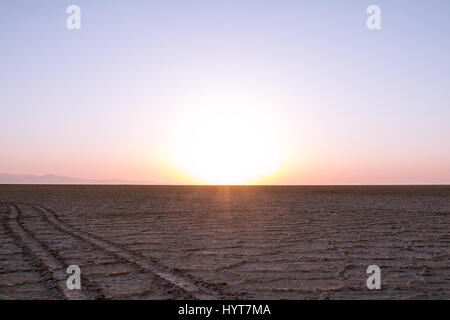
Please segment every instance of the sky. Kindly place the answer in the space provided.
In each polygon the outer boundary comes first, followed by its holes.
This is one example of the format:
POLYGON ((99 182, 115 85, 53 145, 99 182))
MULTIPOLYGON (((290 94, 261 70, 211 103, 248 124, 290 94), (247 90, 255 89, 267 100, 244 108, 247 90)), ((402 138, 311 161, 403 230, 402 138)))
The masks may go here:
POLYGON ((329 1, 273 0, 184 0, 124 1, 74 0, 68 1, 6 0, 0 2, 0 173, 43 175, 48 174, 90 179, 120 179, 168 184, 224 183, 299 184, 450 184, 450 1, 362 0, 329 1), (81 30, 69 30, 66 26, 68 5, 78 5, 81 10, 81 30), (381 30, 368 30, 366 8, 374 4, 381 8, 381 30))

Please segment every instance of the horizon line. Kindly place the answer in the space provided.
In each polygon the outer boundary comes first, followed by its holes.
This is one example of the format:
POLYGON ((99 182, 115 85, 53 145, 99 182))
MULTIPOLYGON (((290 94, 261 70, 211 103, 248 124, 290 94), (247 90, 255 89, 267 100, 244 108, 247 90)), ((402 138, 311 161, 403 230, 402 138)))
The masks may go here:
POLYGON ((372 187, 381 186, 379 187, 412 186, 450 186, 450 183, 426 183, 404 184, 229 184, 231 185, 221 184, 131 184, 127 183, 121 184, 120 183, 116 184, 97 184, 91 183, 87 184, 79 183, 0 183, 0 186, 14 186, 12 185, 21 186, 144 186, 167 187, 365 187, 363 186, 372 187))

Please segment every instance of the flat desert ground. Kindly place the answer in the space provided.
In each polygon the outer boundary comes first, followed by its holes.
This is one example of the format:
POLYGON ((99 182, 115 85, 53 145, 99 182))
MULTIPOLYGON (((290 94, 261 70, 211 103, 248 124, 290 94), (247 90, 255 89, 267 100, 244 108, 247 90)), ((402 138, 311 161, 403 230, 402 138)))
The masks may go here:
POLYGON ((256 187, 194 186, 66 186, 0 185, 0 299, 450 299, 450 186, 292 187, 260 186, 256 187), (69 290, 65 282, 69 276, 65 271, 69 265, 78 265, 81 271, 81 290, 69 290), (368 265, 378 265, 381 270, 381 290, 369 290, 366 285, 368 265))

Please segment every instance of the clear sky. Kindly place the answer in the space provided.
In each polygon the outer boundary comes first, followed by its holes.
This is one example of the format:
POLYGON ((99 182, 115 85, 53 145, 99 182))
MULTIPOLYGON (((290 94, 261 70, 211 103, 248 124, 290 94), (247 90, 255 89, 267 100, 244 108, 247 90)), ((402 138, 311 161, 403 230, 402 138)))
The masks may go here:
POLYGON ((204 0, 104 1, 0 0, 0 172, 15 174, 53 174, 84 178, 146 180, 162 184, 211 183, 329 184, 381 184, 450 183, 450 1, 362 0, 347 1, 255 0, 204 0), (81 8, 81 30, 68 30, 66 8, 73 3, 81 8), (381 30, 368 30, 366 8, 374 3, 381 8, 381 30))

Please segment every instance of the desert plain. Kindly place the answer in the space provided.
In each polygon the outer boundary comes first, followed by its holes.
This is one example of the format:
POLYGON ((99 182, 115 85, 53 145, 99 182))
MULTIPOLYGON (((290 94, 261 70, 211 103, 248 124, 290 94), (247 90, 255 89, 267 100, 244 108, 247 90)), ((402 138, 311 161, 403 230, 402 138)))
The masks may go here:
POLYGON ((94 186, 72 185, 0 185, 0 299, 450 299, 450 186, 94 186), (366 285, 368 265, 378 265, 381 271, 381 290, 369 290, 366 285), (81 269, 81 289, 72 291, 67 286, 67 267, 75 264, 81 269))

